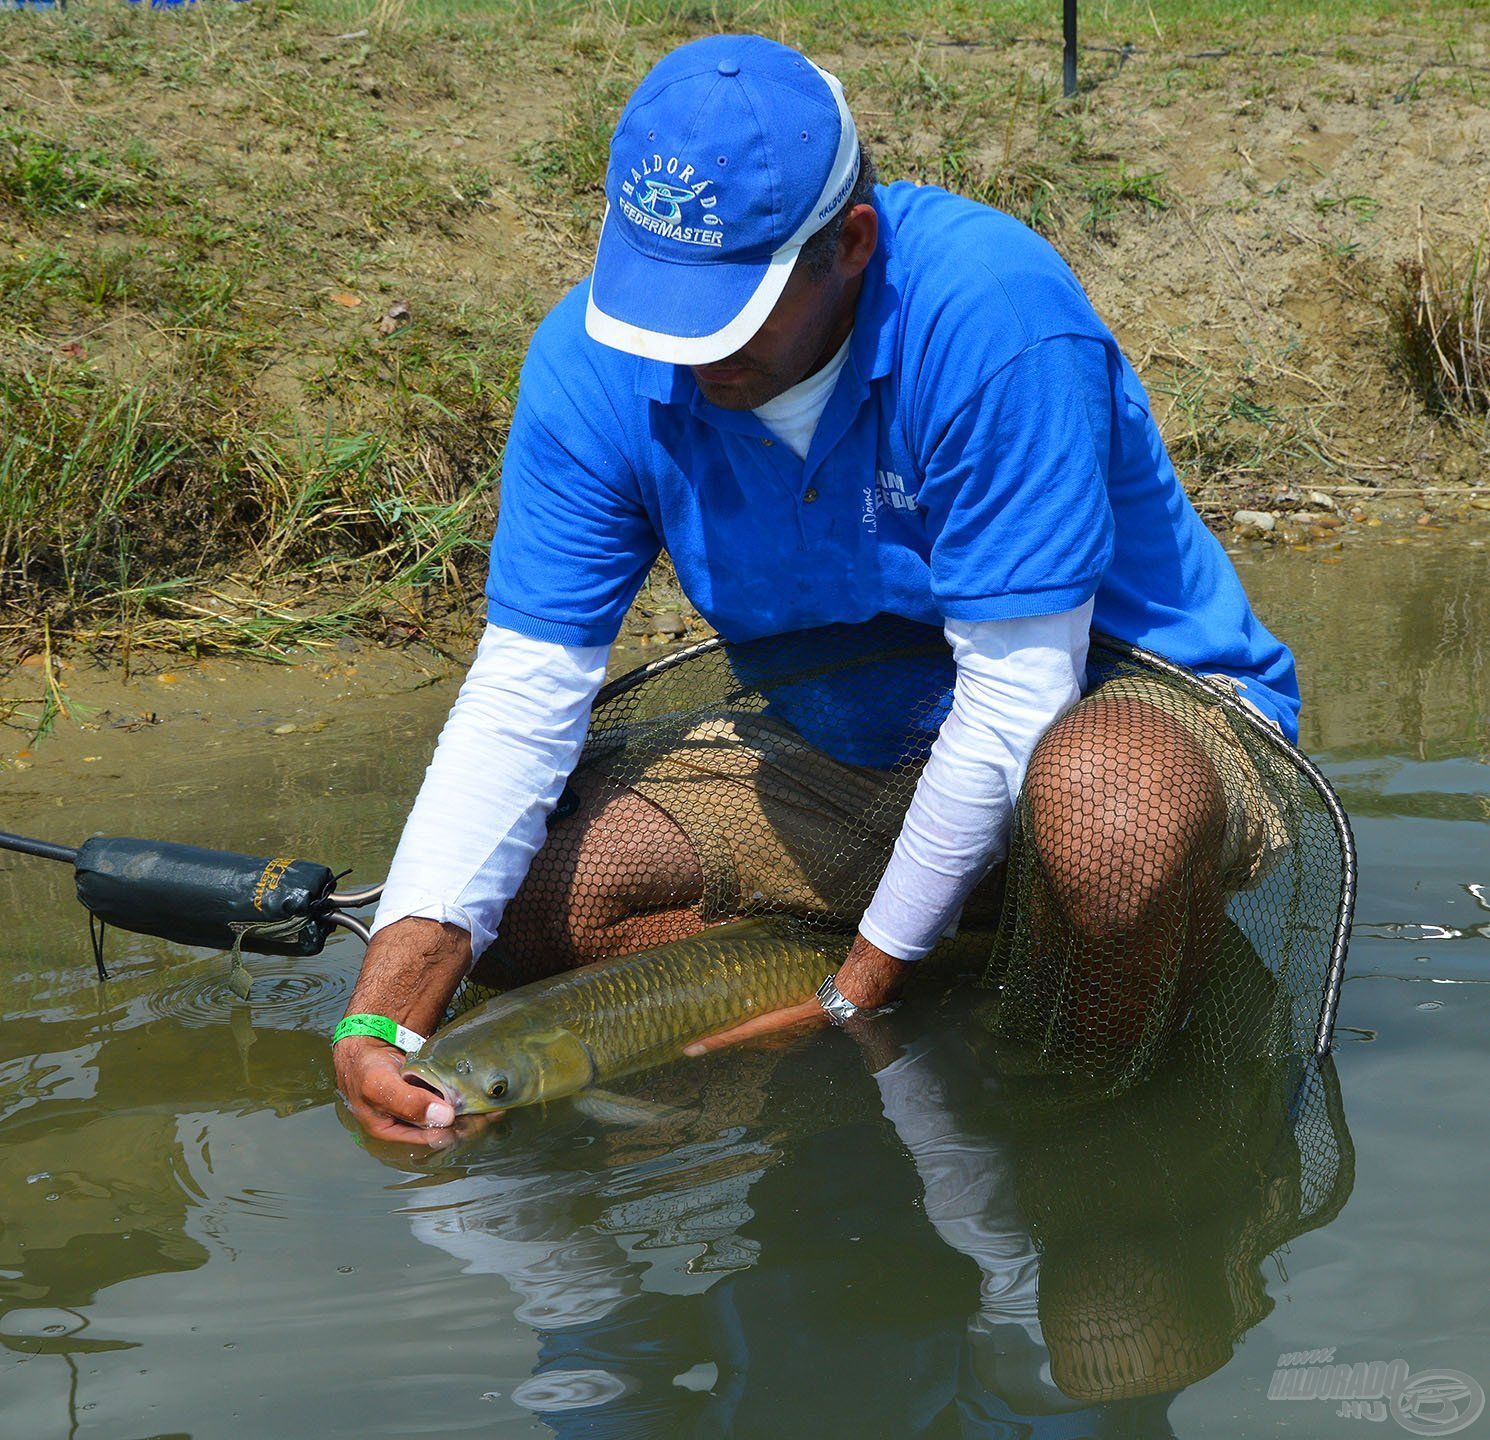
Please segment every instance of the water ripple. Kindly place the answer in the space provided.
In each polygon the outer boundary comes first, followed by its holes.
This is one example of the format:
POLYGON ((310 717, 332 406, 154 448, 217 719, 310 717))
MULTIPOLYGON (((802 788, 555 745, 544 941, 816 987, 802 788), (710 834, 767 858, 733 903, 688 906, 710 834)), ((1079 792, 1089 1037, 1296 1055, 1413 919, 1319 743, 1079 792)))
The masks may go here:
POLYGON ((553 1370, 535 1375, 519 1383, 510 1394, 512 1399, 532 1411, 546 1413, 591 1408, 611 1402, 635 1388, 634 1381, 599 1368, 553 1370))
POLYGON ((219 1026, 229 1022, 235 1010, 248 1010, 255 1028, 297 1030, 320 1026, 344 1004, 346 975, 308 968, 315 960, 285 956, 245 956, 253 980, 248 1001, 241 1000, 228 985, 229 965, 225 958, 200 973, 164 982, 146 996, 147 1007, 158 1018, 174 1020, 191 1027, 219 1026))

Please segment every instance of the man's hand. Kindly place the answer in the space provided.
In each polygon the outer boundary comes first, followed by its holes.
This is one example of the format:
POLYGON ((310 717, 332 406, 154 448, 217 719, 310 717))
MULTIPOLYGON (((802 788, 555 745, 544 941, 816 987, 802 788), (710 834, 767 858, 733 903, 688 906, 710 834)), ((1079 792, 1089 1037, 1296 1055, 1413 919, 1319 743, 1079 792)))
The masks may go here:
POLYGON ((400 1050, 372 1037, 360 1036, 346 1038, 335 1046, 334 1057, 337 1084, 354 1119, 369 1136, 381 1140, 441 1148, 455 1138, 450 1128, 455 1120, 453 1108, 427 1088, 406 1083, 398 1074, 405 1058, 400 1050))
MULTIPOLYGON (((398 921, 377 934, 369 946, 347 1013, 382 1014, 425 1036, 433 1031, 471 962, 469 935, 458 927, 420 919, 398 921)), ((337 1085, 353 1117, 366 1132, 377 1139, 439 1147, 452 1141, 453 1107, 426 1088, 401 1079, 402 1051, 371 1037, 359 1036, 342 1040, 332 1049, 337 1085)))
MULTIPOLYGON (((899 995, 914 965, 900 960, 877 948, 861 935, 856 937, 844 962, 835 976, 835 982, 841 994, 855 1005, 871 1010, 888 1003, 899 995)), ((742 1024, 700 1039, 687 1046, 684 1053, 694 1057, 734 1043, 796 1027, 827 1023, 827 1017, 817 999, 813 998, 799 1005, 764 1014, 742 1024)))

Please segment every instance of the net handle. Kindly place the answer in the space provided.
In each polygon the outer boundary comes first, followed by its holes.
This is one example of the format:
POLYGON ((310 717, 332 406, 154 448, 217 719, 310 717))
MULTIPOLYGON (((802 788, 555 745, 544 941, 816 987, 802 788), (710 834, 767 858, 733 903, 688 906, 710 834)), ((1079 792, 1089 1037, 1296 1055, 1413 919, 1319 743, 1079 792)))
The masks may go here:
POLYGON ((1094 630, 1092 636, 1093 644, 1121 658, 1128 658, 1200 687, 1217 699, 1229 715, 1238 717, 1303 773, 1319 796, 1335 830, 1342 857, 1342 887, 1323 994, 1315 1032, 1313 1055, 1321 1059, 1330 1052, 1345 972, 1347 951, 1359 882, 1357 852, 1349 819, 1334 789, 1313 761, 1276 728, 1225 688, 1210 684, 1194 671, 1153 652, 1094 630))

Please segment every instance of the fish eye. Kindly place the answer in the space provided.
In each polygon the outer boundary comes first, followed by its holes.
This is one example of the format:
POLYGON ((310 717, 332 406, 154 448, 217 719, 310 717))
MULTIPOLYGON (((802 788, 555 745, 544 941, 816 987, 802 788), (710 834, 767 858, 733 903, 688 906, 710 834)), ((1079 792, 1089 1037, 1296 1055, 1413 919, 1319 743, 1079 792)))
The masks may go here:
POLYGON ((487 1089, 488 1097, 492 1099, 500 1099, 506 1092, 508 1088, 508 1082, 505 1077, 499 1076, 492 1080, 487 1089))

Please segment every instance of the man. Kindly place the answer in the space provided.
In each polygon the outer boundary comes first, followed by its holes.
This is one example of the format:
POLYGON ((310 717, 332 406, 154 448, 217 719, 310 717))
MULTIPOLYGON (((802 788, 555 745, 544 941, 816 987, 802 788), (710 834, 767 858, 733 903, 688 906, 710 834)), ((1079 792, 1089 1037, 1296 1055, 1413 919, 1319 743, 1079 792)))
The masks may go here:
MULTIPOLYGON (((1056 252, 1010 217, 928 187, 876 185, 838 82, 792 50, 756 36, 693 41, 661 60, 626 106, 613 141, 606 186, 609 205, 592 276, 561 301, 533 337, 504 464, 502 509, 488 579, 488 627, 401 841, 350 1009, 378 1017, 335 1045, 339 1087, 371 1134, 429 1144, 448 1140, 451 1106, 399 1078, 393 1024, 427 1035, 470 965, 494 940, 505 964, 538 954, 559 967, 690 933, 722 910, 712 898, 748 892, 747 864, 722 822, 710 838, 649 791, 590 778, 574 815, 546 824, 578 756, 611 641, 662 545, 698 611, 731 641, 890 613, 944 628, 957 665, 953 701, 845 961, 822 1002, 835 1019, 887 1002, 1004 854, 1012 802, 1025 785, 1037 824, 1050 811, 1052 883, 1078 929, 1094 937, 1136 933, 1200 855, 1227 869, 1255 867, 1260 819, 1247 794, 1222 784, 1204 722, 1129 694, 1080 698, 1091 625, 1233 682, 1262 714, 1293 734, 1299 701, 1291 656, 1253 617, 1234 571, 1183 495, 1133 371, 1056 252), (1170 804, 1178 790, 1204 797, 1198 808, 1170 804)), ((762 794, 811 784, 805 770, 842 763, 778 732, 734 735, 719 778, 762 794)), ((823 1015, 817 1001, 741 1032, 823 1015)))

